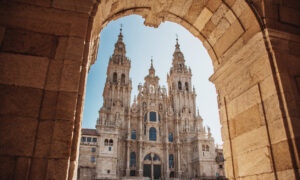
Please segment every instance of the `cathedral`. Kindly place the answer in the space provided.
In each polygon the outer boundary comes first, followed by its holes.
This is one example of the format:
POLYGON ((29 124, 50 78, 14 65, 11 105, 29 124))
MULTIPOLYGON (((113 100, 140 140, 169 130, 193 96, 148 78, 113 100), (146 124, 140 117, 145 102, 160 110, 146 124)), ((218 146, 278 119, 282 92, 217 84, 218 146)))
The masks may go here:
POLYGON ((82 129, 77 176, 79 180, 98 179, 201 179, 220 179, 224 178, 224 162, 222 149, 214 144, 214 140, 211 135, 210 128, 203 127, 203 120, 196 109, 196 93, 191 81, 192 75, 191 69, 185 65, 185 60, 177 38, 173 56, 172 65, 167 76, 168 89, 159 85, 159 78, 155 73, 155 69, 152 60, 150 66, 148 74, 145 76, 143 84, 138 85, 138 94, 131 104, 131 97, 132 83, 129 76, 131 66, 131 62, 126 56, 126 50, 121 29, 113 54, 109 60, 107 72, 107 77, 103 93, 103 105, 99 112, 99 117, 96 124, 96 129, 82 129))

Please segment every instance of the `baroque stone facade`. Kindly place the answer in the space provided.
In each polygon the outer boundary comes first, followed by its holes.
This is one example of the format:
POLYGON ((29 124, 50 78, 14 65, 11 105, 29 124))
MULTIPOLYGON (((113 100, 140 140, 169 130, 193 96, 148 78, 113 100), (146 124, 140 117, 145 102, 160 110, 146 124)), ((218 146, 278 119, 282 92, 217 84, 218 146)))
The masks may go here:
POLYGON ((131 62, 126 56, 125 44, 123 42, 123 36, 121 31, 118 38, 113 55, 110 59, 107 71, 107 77, 103 95, 104 102, 102 107, 99 112, 99 117, 96 125, 96 129, 83 129, 80 148, 79 162, 78 179, 82 180, 87 179, 126 179, 134 177, 144 178, 161 179, 177 178, 178 179, 202 179, 206 178, 213 179, 224 176, 223 159, 222 149, 216 148, 209 128, 206 129, 203 125, 203 120, 196 109, 196 94, 191 81, 192 76, 191 69, 186 66, 184 57, 177 40, 173 57, 172 66, 167 76, 168 88, 168 93, 166 88, 159 85, 159 77, 155 75, 155 70, 153 66, 152 59, 148 75, 144 78, 145 82, 137 87, 139 91, 137 97, 135 97, 132 106, 130 100, 132 87, 132 83, 129 77, 130 66, 131 62))

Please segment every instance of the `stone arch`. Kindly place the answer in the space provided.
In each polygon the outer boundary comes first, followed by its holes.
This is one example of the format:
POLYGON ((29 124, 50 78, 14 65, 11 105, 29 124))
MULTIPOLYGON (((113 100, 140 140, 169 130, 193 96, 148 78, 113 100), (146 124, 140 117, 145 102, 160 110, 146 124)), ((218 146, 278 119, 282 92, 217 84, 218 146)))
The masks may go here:
POLYGON ((55 0, 42 2, 6 2, 1 4, 1 29, 1 60, 5 73, 1 74, 1 98, 3 102, 1 109, 2 125, 0 130, 6 138, 1 139, 0 157, 7 158, 0 163, 5 168, 29 166, 26 172, 15 169, 2 177, 17 176, 42 177, 66 179, 73 179, 76 166, 85 83, 88 70, 96 59, 100 33, 107 23, 118 18, 132 14, 137 14, 145 17, 145 25, 156 27, 163 21, 170 21, 180 24, 201 40, 209 53, 213 63, 215 72, 211 79, 217 88, 225 158, 226 176, 231 179, 242 177, 272 178, 281 179, 288 175, 292 179, 299 179, 299 132, 297 132, 300 107, 299 102, 300 73, 299 62, 300 43, 299 32, 299 3, 295 1, 275 1, 217 0, 159 1, 138 0, 116 1, 75 1, 68 0, 62 1, 55 0), (251 158, 254 162, 242 162, 255 154, 260 158, 251 158), (72 124, 65 125, 59 120, 69 120, 72 124), (45 138, 50 142, 45 144, 40 140, 45 138), (38 175, 34 172, 44 173, 38 175), (42 157, 41 161, 35 160, 42 157), (28 47, 21 45, 28 44, 28 47))

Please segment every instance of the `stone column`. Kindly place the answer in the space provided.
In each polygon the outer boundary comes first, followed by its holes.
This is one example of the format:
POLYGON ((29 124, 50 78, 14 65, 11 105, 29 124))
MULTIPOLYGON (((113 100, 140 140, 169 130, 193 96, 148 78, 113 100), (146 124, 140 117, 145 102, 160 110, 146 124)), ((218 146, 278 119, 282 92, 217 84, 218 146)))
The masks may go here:
POLYGON ((130 176, 130 143, 131 142, 127 141, 127 163, 126 172, 126 176, 130 176))
POLYGON ((138 169, 139 167, 138 172, 138 174, 141 178, 143 175, 143 166, 142 161, 143 163, 142 150, 142 141, 139 141, 138 144, 138 169))

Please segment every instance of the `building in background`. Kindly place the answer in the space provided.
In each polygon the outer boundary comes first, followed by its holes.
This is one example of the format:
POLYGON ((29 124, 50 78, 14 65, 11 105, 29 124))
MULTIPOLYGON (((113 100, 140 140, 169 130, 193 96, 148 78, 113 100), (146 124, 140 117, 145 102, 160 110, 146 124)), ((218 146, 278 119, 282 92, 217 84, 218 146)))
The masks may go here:
POLYGON ((78 172, 78 179, 82 180, 89 179, 190 179, 215 179, 224 177, 224 160, 221 148, 216 148, 209 128, 206 129, 203 125, 203 120, 197 111, 195 102, 196 94, 191 82, 192 74, 191 69, 186 66, 184 57, 177 39, 172 65, 167 77, 168 87, 168 93, 166 88, 159 85, 159 78, 155 74, 155 70, 152 61, 144 83, 138 86, 139 92, 132 105, 130 104, 132 85, 129 75, 131 64, 130 60, 126 56, 126 51, 121 30, 115 47, 114 52, 109 61, 106 83, 104 89, 103 96, 104 102, 99 112, 99 117, 96 125, 96 129, 83 129, 82 134, 80 148, 78 172))

